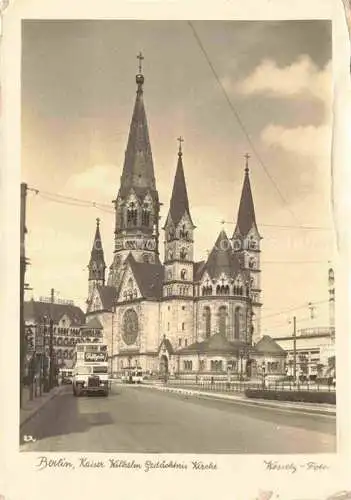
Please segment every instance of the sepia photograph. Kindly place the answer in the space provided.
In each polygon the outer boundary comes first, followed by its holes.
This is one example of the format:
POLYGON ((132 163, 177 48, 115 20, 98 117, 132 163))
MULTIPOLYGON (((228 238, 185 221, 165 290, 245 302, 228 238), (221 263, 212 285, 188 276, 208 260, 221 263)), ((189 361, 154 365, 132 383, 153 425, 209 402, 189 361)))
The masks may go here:
POLYGON ((336 290, 338 285, 336 241, 332 200, 332 24, 330 20, 241 21, 133 20, 25 20, 21 24, 21 183, 20 228, 21 240, 20 287, 19 448, 21 452, 119 453, 162 454, 333 454, 337 452, 336 402, 336 290))

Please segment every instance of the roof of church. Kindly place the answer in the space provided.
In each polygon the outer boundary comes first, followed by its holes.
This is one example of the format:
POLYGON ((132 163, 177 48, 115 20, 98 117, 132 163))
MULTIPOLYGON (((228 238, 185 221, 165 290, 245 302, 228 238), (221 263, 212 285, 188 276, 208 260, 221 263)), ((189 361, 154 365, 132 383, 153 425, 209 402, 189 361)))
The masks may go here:
POLYGON ((253 226, 256 227, 256 222, 254 206, 251 188, 249 176, 249 168, 246 164, 245 175, 241 195, 235 232, 239 231, 242 236, 246 236, 253 226))
POLYGON ((122 175, 119 194, 123 197, 130 192, 128 191, 133 187, 137 196, 142 197, 149 191, 152 195, 157 197, 156 186, 151 148, 149 137, 148 127, 143 98, 143 91, 144 75, 138 74, 136 78, 137 86, 137 93, 131 122, 122 175))
POLYGON ((48 318, 52 317, 54 324, 58 324, 62 317, 66 315, 70 320, 73 326, 82 326, 85 322, 85 313, 78 307, 73 305, 44 302, 31 300, 24 303, 24 317, 25 321, 32 321, 36 323, 43 322, 44 317, 48 318))
POLYGON ((232 250, 231 244, 224 230, 222 230, 219 235, 206 263, 201 269, 201 276, 205 270, 206 270, 211 278, 218 278, 223 273, 227 276, 232 278, 236 276, 241 267, 238 259, 232 250))
POLYGON ((199 262, 194 262, 194 281, 198 281, 201 278, 202 270, 206 263, 204 260, 199 262))
MULTIPOLYGON (((201 342, 196 342, 187 347, 184 348, 177 352, 186 354, 194 352, 199 353, 220 353, 237 354, 239 350, 243 349, 247 345, 243 342, 239 341, 229 341, 224 335, 220 333, 216 333, 207 339, 201 342)), ((255 350, 252 347, 251 350, 255 350)))
POLYGON ((274 339, 267 335, 264 335, 257 343, 255 346, 255 350, 261 353, 268 353, 283 354, 285 353, 284 349, 280 346, 278 344, 274 339))
POLYGON ((176 172, 175 176, 170 204, 169 217, 170 215, 175 226, 179 223, 184 214, 187 213, 192 223, 190 212, 188 197, 185 178, 183 165, 182 158, 182 153, 180 148, 178 155, 178 159, 176 172))
POLYGON ((98 318, 94 317, 90 319, 89 320, 84 326, 84 329, 95 329, 93 330, 101 329, 101 330, 103 329, 103 325, 101 323, 98 318))
POLYGON ((117 291, 115 287, 113 286, 104 286, 98 285, 97 287, 100 297, 102 304, 102 308, 105 310, 111 310, 117 297, 117 291))
POLYGON ((99 217, 96 221, 96 230, 92 249, 91 253, 90 264, 92 264, 92 262, 102 262, 104 267, 106 267, 104 259, 104 254, 102 245, 102 241, 100 231, 100 220, 99 217))
POLYGON ((162 298, 162 290, 164 275, 164 267, 160 262, 154 263, 156 264, 151 263, 137 262, 132 254, 130 253, 125 262, 129 262, 134 276, 138 285, 141 294, 144 298, 151 299, 158 299, 162 298))

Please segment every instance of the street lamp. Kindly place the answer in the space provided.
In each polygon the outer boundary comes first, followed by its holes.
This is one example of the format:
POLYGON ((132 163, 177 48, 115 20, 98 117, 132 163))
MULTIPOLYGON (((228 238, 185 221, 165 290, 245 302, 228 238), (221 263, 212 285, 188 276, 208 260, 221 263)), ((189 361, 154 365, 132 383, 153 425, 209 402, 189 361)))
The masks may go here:
POLYGON ((265 384, 266 370, 266 366, 265 359, 262 363, 262 387, 265 388, 265 384))

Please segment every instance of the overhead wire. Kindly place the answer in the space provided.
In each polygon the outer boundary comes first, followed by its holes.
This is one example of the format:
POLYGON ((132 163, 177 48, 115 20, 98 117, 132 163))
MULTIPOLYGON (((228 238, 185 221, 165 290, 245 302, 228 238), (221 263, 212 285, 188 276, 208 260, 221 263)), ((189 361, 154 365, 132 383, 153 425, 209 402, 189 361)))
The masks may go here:
POLYGON ((188 23, 199 46, 215 78, 224 96, 226 101, 235 117, 246 139, 259 163, 274 187, 280 199, 285 207, 291 214, 295 221, 297 221, 297 217, 291 209, 287 201, 283 195, 277 183, 269 172, 258 151, 239 113, 230 99, 208 54, 192 22, 188 20, 188 23))

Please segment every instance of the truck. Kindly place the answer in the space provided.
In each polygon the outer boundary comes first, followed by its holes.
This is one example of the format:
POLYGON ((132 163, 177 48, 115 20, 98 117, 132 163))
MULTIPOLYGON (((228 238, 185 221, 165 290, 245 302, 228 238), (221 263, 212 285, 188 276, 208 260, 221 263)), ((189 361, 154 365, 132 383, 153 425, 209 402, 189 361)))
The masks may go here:
POLYGON ((101 394, 108 397, 110 388, 108 370, 108 352, 106 344, 96 343, 77 343, 75 349, 74 355, 72 385, 73 395, 76 397, 87 394, 101 394))

